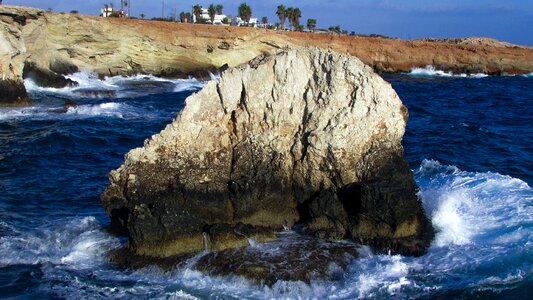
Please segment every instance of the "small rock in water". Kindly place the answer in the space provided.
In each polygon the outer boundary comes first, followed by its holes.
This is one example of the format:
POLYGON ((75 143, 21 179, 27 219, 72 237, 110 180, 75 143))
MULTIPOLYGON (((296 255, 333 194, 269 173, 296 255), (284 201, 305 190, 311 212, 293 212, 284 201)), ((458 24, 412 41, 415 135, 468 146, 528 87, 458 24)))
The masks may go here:
POLYGON ((65 100, 65 101, 63 106, 64 110, 68 110, 70 108, 76 108, 78 106, 76 102, 70 99, 69 99, 65 100))
POLYGON ((81 97, 98 98, 102 98, 106 97, 107 98, 111 98, 116 97, 116 91, 114 90, 109 90, 89 89, 79 89, 74 91, 74 93, 80 95, 81 97))

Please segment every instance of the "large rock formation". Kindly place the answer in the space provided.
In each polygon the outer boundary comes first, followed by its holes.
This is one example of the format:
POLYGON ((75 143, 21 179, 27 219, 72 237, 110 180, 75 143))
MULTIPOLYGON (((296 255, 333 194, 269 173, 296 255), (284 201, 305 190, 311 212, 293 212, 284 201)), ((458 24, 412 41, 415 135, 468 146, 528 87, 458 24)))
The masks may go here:
POLYGON ((177 118, 160 133, 145 142, 144 147, 130 151, 121 167, 110 173, 110 184, 102 195, 102 205, 111 217, 113 226, 126 231, 130 237, 128 247, 138 255, 162 257, 200 251, 207 247, 217 250, 246 246, 250 236, 262 241, 275 238, 273 232, 301 222, 308 233, 321 237, 334 239, 351 238, 383 250, 416 255, 423 253, 431 240, 433 231, 416 196, 417 188, 403 153, 401 143, 409 113, 391 86, 355 57, 314 48, 281 51, 272 56, 260 56, 249 63, 224 72, 219 82, 210 82, 203 90, 187 99, 185 107, 177 118))
POLYGON ((0 106, 26 106, 30 104, 23 82, 23 78, 31 77, 38 85, 59 88, 77 84, 60 75, 74 72, 78 70, 76 66, 69 61, 69 57, 57 51, 50 51, 48 36, 46 32, 47 24, 44 12, 37 9, 18 7, 0 6, 0 106))
POLYGON ((493 43, 454 43, 446 40, 428 41, 405 41, 394 39, 315 34, 311 33, 286 32, 252 28, 204 25, 115 18, 107 18, 60 13, 50 13, 35 9, 2 5, 0 11, 0 76, 21 82, 24 66, 36 67, 35 71, 26 74, 40 74, 41 85, 52 82, 53 87, 72 83, 61 79, 59 75, 81 69, 93 71, 101 76, 138 74, 151 74, 163 76, 186 77, 191 74, 197 77, 205 76, 207 70, 217 69, 227 64, 231 67, 244 63, 263 53, 272 53, 286 46, 313 46, 353 55, 377 70, 391 72, 408 71, 413 67, 432 65, 444 70, 457 72, 512 73, 533 73, 533 48, 493 43))
POLYGON ((22 79, 23 68, 26 57, 27 50, 24 44, 23 29, 29 19, 33 20, 37 19, 42 15, 42 11, 31 9, 6 9, 0 5, 0 106, 25 106, 30 104, 22 79))

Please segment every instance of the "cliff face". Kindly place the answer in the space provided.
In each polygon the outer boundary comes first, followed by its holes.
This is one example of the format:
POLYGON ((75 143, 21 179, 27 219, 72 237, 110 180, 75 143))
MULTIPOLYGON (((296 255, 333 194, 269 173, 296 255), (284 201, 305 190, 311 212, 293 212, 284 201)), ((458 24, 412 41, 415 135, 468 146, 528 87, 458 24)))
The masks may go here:
POLYGON ((302 223, 308 233, 324 238, 338 239, 351 238, 384 250, 407 254, 422 254, 432 238, 432 229, 416 196, 416 188, 401 145, 407 118, 407 111, 392 87, 356 58, 315 48, 280 51, 272 56, 260 56, 249 63, 223 72, 219 83, 212 81, 203 90, 187 99, 185 107, 175 121, 145 143, 144 147, 129 152, 123 165, 110 173, 110 184, 102 196, 102 203, 116 227, 126 229, 130 237, 129 247, 138 254, 159 257, 200 251, 204 249, 204 236, 208 235, 212 249, 218 250, 248 245, 246 235, 264 240, 274 237, 272 231, 302 223))
POLYGON ((493 43, 460 43, 445 40, 425 41, 406 41, 391 39, 339 36, 220 26, 185 24, 76 15, 72 14, 48 13, 34 9, 0 5, 0 67, 3 79, 21 80, 25 63, 32 63, 34 74, 52 76, 81 68, 94 71, 102 76, 139 73, 151 73, 156 75, 182 77, 189 74, 202 75, 202 71, 219 68, 224 65, 235 66, 248 61, 263 53, 271 53, 285 46, 314 46, 356 56, 379 71, 407 71, 413 67, 432 65, 445 69, 459 72, 512 73, 533 73, 533 48, 493 43))

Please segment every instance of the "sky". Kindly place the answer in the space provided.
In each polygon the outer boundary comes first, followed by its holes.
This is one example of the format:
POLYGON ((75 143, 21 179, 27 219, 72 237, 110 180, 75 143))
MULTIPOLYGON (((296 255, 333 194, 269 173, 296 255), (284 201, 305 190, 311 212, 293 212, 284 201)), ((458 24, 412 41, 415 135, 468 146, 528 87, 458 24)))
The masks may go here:
MULTIPOLYGON (((455 37, 487 37, 522 45, 533 46, 533 0, 328 0, 287 0, 283 1, 245 0, 130 0, 132 16, 138 16, 143 13, 149 18, 162 16, 162 3, 165 3, 165 15, 167 16, 176 9, 177 13, 190 10, 195 3, 207 7, 211 4, 222 4, 226 15, 237 15, 237 8, 243 1, 251 6, 253 17, 260 18, 266 15, 271 23, 279 21, 275 13, 278 5, 282 4, 288 7, 298 7, 302 12, 301 24, 305 24, 308 18, 317 19, 317 28, 323 28, 338 25, 343 29, 362 34, 378 34, 405 39, 412 39, 430 37, 436 38, 455 37)), ((77 10, 81 13, 98 15, 104 4, 114 3, 115 8, 120 6, 120 0, 3 0, 3 4, 31 6, 46 9, 50 8, 57 12, 77 10)))

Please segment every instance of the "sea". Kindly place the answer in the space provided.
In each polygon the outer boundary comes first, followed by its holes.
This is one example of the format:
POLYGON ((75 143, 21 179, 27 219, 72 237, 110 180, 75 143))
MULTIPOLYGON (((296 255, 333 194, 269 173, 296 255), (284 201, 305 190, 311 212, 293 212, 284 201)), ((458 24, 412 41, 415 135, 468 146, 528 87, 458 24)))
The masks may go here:
MULTIPOLYGON (((337 275, 331 278, 316 278, 306 282, 280 280, 271 285, 254 282, 234 275, 217 276, 198 271, 193 264, 200 254, 187 263, 168 269, 152 266, 135 269, 123 268, 110 263, 106 255, 124 245, 125 239, 108 233, 109 219, 99 204, 99 196, 108 183, 108 172, 122 164, 126 151, 143 145, 144 140, 162 129, 178 115, 189 95, 201 89, 206 83, 195 79, 173 80, 151 76, 111 77, 100 80, 93 74, 82 72, 68 76, 81 84, 75 88, 54 89, 37 87, 30 79, 24 82, 35 105, 25 108, 0 108, 0 298, 15 299, 413 299, 533 299, 533 133, 533 74, 495 77, 482 74, 456 75, 427 67, 404 74, 382 75, 392 85, 411 113, 403 143, 406 155, 420 190, 419 196, 437 232, 427 254, 417 258, 374 253, 364 245, 358 245, 359 258, 351 260, 345 268, 332 267, 337 275), (64 106, 67 100, 74 101, 78 106, 64 106)), ((277 251, 296 234, 288 228, 277 243, 254 245, 256 251, 277 251)))

